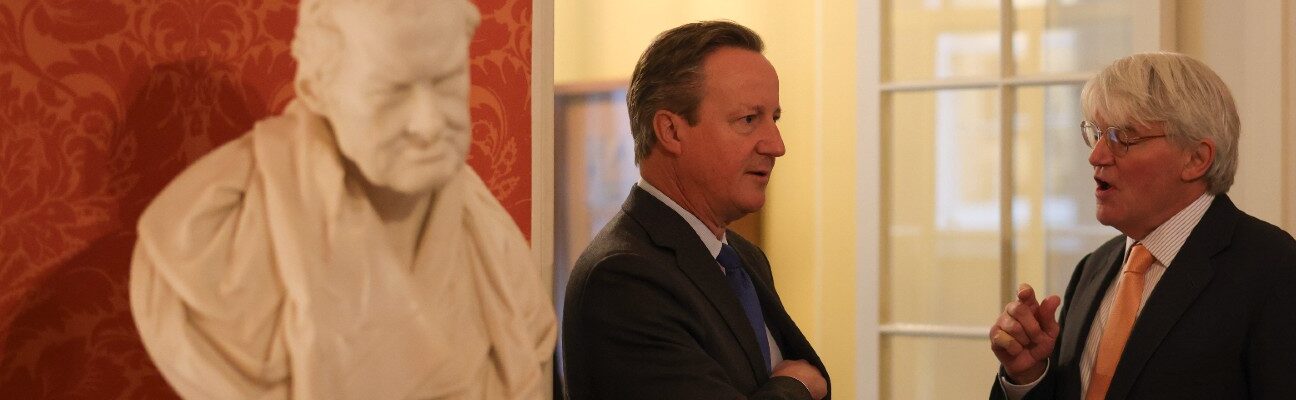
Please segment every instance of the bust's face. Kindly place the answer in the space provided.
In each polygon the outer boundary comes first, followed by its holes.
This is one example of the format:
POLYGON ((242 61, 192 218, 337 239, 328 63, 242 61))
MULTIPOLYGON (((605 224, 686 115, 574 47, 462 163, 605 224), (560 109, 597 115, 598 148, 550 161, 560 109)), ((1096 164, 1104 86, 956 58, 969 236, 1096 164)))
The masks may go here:
POLYGON ((408 0, 396 9, 384 11, 361 5, 342 5, 334 11, 343 42, 339 47, 343 53, 336 69, 328 73, 327 82, 320 82, 323 112, 330 123, 342 154, 356 165, 364 178, 374 185, 405 193, 427 193, 440 189, 464 164, 471 138, 469 113, 467 104, 469 88, 467 20, 447 2, 422 3, 408 0))

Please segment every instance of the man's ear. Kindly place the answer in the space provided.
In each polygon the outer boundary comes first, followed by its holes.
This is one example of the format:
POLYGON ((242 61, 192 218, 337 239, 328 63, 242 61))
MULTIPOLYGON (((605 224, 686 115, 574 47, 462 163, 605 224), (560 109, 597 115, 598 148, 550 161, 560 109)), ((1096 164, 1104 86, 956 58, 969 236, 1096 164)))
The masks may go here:
POLYGON ((679 115, 665 109, 656 111, 653 117, 653 128, 656 141, 667 154, 678 155, 682 152, 682 146, 680 138, 681 129, 686 128, 685 121, 679 115))
POLYGON ((1211 167, 1213 163, 1215 152, 1215 145, 1212 139, 1207 138, 1198 143, 1193 148, 1189 149, 1190 153, 1181 174, 1181 179, 1186 182, 1194 181, 1203 177, 1211 167))

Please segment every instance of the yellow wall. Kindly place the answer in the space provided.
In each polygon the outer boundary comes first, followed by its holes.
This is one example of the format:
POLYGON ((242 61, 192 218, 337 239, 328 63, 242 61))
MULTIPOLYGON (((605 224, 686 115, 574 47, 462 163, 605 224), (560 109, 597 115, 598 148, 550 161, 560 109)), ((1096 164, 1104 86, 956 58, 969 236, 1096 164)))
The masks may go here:
POLYGON ((627 80, 639 55, 658 33, 686 22, 710 19, 729 19, 756 30, 766 42, 766 55, 779 72, 784 113, 780 125, 789 154, 779 159, 764 214, 763 246, 773 265, 777 286, 787 309, 824 359, 834 383, 834 398, 855 398, 856 313, 855 282, 855 91, 856 45, 855 2, 846 0, 819 0, 795 3, 775 0, 759 0, 622 2, 555 0, 555 81, 558 85, 594 81, 627 80))

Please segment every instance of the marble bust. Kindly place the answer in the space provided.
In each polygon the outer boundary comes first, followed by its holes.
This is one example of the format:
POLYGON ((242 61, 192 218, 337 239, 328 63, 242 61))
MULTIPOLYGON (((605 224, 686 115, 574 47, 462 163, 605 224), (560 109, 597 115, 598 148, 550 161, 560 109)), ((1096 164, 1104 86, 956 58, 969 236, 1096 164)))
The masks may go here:
POLYGON ((141 216, 130 276, 130 305, 145 347, 168 382, 185 398, 423 398, 488 399, 541 398, 547 391, 547 370, 556 334, 552 307, 521 232, 465 161, 470 141, 468 47, 480 16, 466 0, 303 0, 292 50, 300 65, 294 82, 298 97, 282 114, 259 121, 250 132, 202 157, 171 182, 141 216))

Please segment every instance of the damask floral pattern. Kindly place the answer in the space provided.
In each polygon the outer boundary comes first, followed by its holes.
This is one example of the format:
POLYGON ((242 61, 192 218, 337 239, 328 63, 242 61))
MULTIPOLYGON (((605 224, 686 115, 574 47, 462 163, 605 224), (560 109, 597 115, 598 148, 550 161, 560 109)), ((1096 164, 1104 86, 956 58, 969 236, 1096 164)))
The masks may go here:
POLYGON ((476 0, 482 15, 482 20, 470 49, 472 56, 470 106, 473 124, 473 146, 467 163, 475 168, 495 196, 518 224, 524 234, 530 236, 531 164, 531 101, 530 94, 531 60, 531 25, 532 15, 531 0, 476 0))
MULTIPOLYGON (((130 316, 126 289, 136 221, 147 203, 183 168, 217 146, 245 133, 256 120, 280 112, 293 97, 291 79, 296 68, 288 48, 296 21, 296 1, 176 0, 129 2, 117 0, 1 0, 0 5, 0 387, 5 398, 162 398, 175 397, 144 352, 130 316)), ((474 137, 469 161, 523 230, 530 233, 530 80, 531 0, 477 0, 483 21, 471 46, 473 86, 470 99, 474 137)))

